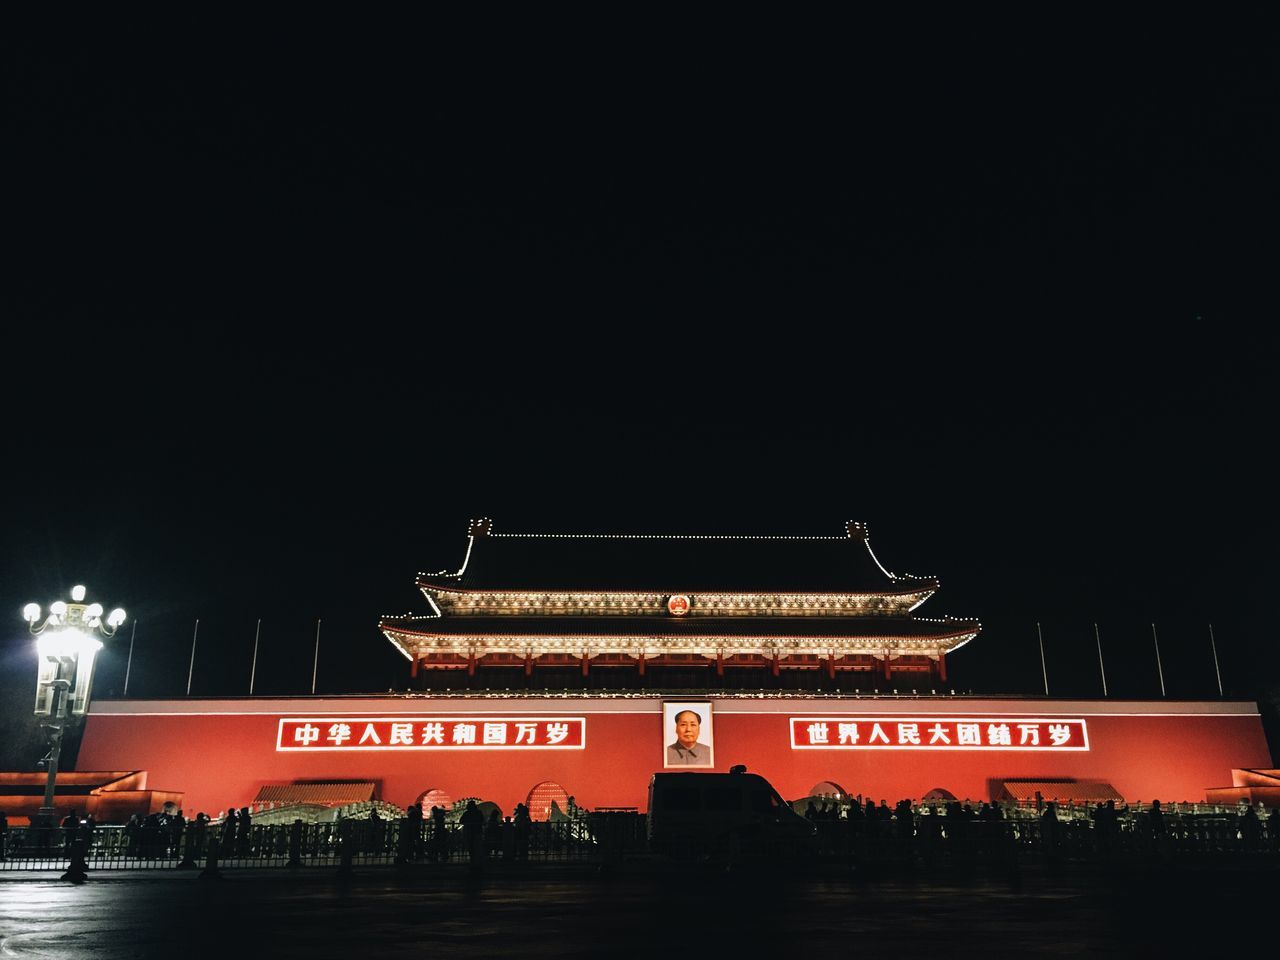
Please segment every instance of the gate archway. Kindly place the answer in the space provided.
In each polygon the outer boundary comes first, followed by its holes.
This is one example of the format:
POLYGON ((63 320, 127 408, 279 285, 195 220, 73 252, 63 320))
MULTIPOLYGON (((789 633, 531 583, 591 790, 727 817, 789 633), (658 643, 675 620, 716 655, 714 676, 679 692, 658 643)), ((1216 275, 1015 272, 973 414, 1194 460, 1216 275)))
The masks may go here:
POLYGON ((424 819, 429 818, 432 806, 440 806, 448 813, 453 807, 453 798, 445 791, 438 788, 430 788, 420 794, 415 802, 421 809, 424 819))
POLYGON ((530 812, 530 819, 536 821, 544 821, 551 820, 553 808, 561 814, 567 814, 569 794, 558 782, 548 780, 538 783, 530 790, 526 802, 530 812))
POLYGON ((828 780, 824 780, 813 786, 807 794, 808 797, 831 799, 842 801, 846 799, 848 795, 841 785, 833 781, 828 780))

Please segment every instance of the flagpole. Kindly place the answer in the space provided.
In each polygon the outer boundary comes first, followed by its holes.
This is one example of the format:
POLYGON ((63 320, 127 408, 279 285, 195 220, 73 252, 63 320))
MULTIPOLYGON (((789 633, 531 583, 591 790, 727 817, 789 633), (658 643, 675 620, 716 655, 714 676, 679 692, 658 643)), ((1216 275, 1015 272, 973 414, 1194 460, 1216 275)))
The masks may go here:
POLYGON ((1154 623, 1151 624, 1157 662, 1162 697, 1166 696, 1165 686, 1158 642, 1158 637, 1156 633, 1156 628, 1154 623))
POLYGON ((198 635, 199 618, 197 618, 194 626, 190 660, 188 681, 186 695, 190 697, 194 667, 194 660, 198 635))
POLYGON ((1209 624, 1209 631, 1218 686, 1220 698, 1224 697, 1222 681, 1212 624, 1209 624))
POLYGON ((134 647, 134 642, 136 638, 136 634, 137 620, 133 620, 130 643, 123 688, 123 696, 127 698, 131 668, 131 664, 134 647))
POLYGON ((1105 666, 1103 660, 1100 638, 1100 633, 1096 622, 1094 626, 1101 674, 1104 698, 1107 696, 1107 686, 1105 674, 1105 666))
POLYGON ((318 655, 320 635, 321 619, 317 619, 316 635, 315 640, 315 650, 313 662, 313 673, 311 689, 312 696, 316 691, 316 683, 318 667, 318 655))
POLYGON ((261 623, 261 618, 258 618, 255 633, 255 641, 253 653, 249 686, 249 695, 253 696, 253 691, 256 673, 256 662, 258 654, 261 623))
POLYGON ((1041 626, 1038 621, 1036 624, 1039 644, 1040 656, 1042 664, 1042 671, 1044 683, 1045 696, 1049 697, 1049 687, 1047 677, 1047 671, 1041 626))

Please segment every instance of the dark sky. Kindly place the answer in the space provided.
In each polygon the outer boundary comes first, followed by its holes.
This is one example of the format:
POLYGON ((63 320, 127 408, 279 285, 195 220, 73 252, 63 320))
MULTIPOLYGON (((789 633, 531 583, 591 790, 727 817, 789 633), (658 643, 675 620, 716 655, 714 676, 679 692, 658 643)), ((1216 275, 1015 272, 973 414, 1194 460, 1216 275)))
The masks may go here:
MULTIPOLYGON (((1034 623, 1043 621, 1055 693, 1100 694, 1091 623, 1101 623, 1113 695, 1158 694, 1149 623, 1158 623, 1171 696, 1214 693, 1206 624, 1214 622, 1229 691, 1260 696, 1280 675, 1271 637, 1277 126, 1277 61, 1261 46, 1215 46, 1204 38, 988 36, 983 43, 823 28, 623 36, 600 26, 596 42, 529 43, 520 31, 266 28, 231 33, 115 23, 105 34, 25 38, 5 56, 8 272, 4 392, 7 504, 0 608, 12 614, 4 668, 10 680, 34 671, 18 610, 83 582, 109 605, 124 604, 139 624, 130 692, 155 697, 184 692, 193 621, 202 618, 194 692, 243 693, 257 617, 264 618, 260 693, 307 690, 316 618, 323 618, 319 686, 326 693, 404 684, 405 663, 374 630, 379 613, 423 610, 413 574, 457 562, 470 516, 491 515, 501 531, 838 533, 847 518, 869 522, 878 555, 893 570, 939 575, 943 588, 921 613, 980 616, 987 631, 953 661, 958 687, 1033 692, 1041 685, 1034 623)), ((127 636, 108 648, 99 693, 121 688, 127 636)))

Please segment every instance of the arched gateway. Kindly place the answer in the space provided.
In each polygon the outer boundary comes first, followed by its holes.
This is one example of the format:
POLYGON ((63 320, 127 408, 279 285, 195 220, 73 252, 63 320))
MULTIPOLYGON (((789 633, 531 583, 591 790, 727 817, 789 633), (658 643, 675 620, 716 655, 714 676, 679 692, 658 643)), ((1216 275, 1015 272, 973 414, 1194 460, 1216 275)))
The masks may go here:
POLYGON ((452 808, 453 800, 447 792, 438 788, 431 788, 421 793, 415 802, 421 809, 424 817, 429 817, 432 806, 442 807, 447 813, 452 808))
POLYGON ((809 791, 808 796, 810 797, 841 801, 845 799, 848 795, 841 785, 833 781, 825 780, 814 785, 809 791))
POLYGON ((535 821, 546 821, 551 819, 553 806, 557 807, 562 813, 567 811, 569 795, 565 789, 558 783, 549 780, 536 784, 530 791, 527 798, 526 804, 530 812, 530 818, 535 821))

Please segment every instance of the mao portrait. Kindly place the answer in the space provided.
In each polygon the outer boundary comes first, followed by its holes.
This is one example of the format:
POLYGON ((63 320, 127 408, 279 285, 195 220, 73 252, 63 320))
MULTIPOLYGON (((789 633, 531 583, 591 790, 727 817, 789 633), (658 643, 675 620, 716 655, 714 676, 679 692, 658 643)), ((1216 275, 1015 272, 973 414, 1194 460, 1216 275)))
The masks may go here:
POLYGON ((706 701, 664 704, 664 731, 665 755, 664 768, 713 767, 712 751, 713 741, 711 726, 711 703, 706 701))

